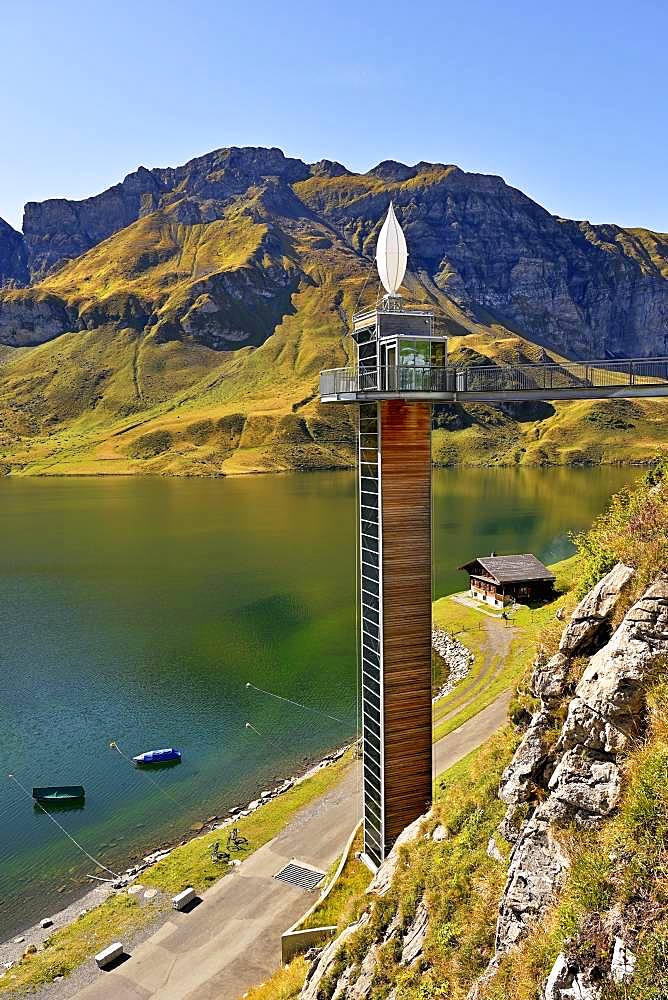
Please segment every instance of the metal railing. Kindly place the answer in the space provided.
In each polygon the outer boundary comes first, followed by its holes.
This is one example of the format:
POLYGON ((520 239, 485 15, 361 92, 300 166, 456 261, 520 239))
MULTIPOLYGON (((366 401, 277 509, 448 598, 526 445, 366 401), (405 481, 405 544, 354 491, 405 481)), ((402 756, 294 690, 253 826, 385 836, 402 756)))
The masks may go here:
POLYGON ((457 392, 545 391, 576 389, 622 387, 633 385, 654 385, 668 381, 668 358, 656 359, 628 359, 617 361, 572 362, 501 366, 478 366, 457 370, 457 392))
POLYGON ((651 358, 580 362, 546 363, 502 366, 442 367, 419 367, 407 366, 371 368, 345 368, 322 371, 320 378, 320 395, 325 396, 371 392, 406 393, 473 393, 534 392, 541 395, 555 391, 620 387, 665 385, 668 381, 668 358, 651 358))
POLYGON ((445 367, 429 367, 397 366, 376 368, 346 368, 323 371, 320 376, 320 395, 365 392, 454 392, 456 369, 445 367))

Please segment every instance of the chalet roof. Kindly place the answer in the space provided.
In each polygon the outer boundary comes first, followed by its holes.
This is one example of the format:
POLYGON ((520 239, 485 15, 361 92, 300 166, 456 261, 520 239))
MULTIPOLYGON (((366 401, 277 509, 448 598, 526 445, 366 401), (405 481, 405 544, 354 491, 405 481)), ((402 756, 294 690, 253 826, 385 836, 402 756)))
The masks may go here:
POLYGON ((531 553, 500 556, 478 557, 458 568, 474 573, 478 567, 482 567, 497 583, 504 583, 530 581, 554 581, 555 575, 531 553))

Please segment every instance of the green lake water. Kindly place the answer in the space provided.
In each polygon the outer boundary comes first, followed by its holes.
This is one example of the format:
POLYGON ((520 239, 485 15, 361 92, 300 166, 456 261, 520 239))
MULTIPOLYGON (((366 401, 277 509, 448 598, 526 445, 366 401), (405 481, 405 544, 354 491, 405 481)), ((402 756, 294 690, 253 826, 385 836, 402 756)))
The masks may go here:
MULTIPOLYGON (((0 479, 0 939, 57 909, 91 884, 84 876, 93 868, 5 775, 13 771, 25 786, 66 783, 86 786, 86 808, 57 814, 60 822, 92 853, 113 869, 188 830, 190 824, 244 802, 304 762, 349 739, 355 733, 355 487, 352 473, 315 473, 216 480, 122 479, 0 479), (128 754, 173 744, 184 751, 182 765, 147 777, 108 748, 112 739, 128 754), (247 681, 345 720, 339 723, 246 689, 247 681)), ((596 469, 443 470, 434 472, 435 587, 437 595, 463 589, 466 579, 455 567, 477 554, 532 551, 548 563, 572 553, 567 532, 587 526, 613 493, 639 471, 604 467, 596 469)))

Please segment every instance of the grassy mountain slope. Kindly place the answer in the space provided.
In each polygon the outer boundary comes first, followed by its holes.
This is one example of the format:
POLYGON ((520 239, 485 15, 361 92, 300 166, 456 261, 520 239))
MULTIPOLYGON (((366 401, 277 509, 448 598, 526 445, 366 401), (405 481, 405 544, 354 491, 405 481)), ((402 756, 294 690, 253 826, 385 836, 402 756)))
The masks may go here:
MULTIPOLYGON (((351 465, 353 457, 353 414, 338 406, 321 407, 317 401, 318 371, 346 363, 349 356, 348 322, 355 305, 373 302, 378 285, 372 258, 380 222, 391 197, 402 207, 412 253, 406 297, 435 309, 438 329, 451 335, 451 356, 460 363, 533 361, 568 353, 544 340, 553 318, 535 333, 510 315, 511 308, 489 309, 489 263, 495 231, 514 275, 522 268, 522 254, 550 254, 563 236, 561 223, 499 179, 468 175, 453 166, 382 164, 366 175, 353 175, 337 164, 300 165, 276 151, 228 150, 205 156, 172 172, 131 174, 132 205, 123 212, 139 216, 115 232, 106 193, 75 205, 66 225, 84 215, 92 232, 91 214, 103 203, 105 214, 95 225, 112 234, 77 257, 61 260, 32 286, 0 290, 0 467, 15 474, 153 474, 210 475, 351 465), (462 235, 449 260, 449 230, 458 225, 462 235), (134 191, 144 183, 150 190, 150 200, 134 191)), ((496 409, 487 406, 445 407, 436 415, 435 460, 444 464, 587 463, 647 460, 665 436, 665 401, 613 402, 496 409)), ((590 277, 612 256, 619 275, 642 304, 660 288, 654 309, 660 311, 668 264, 668 239, 660 234, 592 228, 586 239, 579 230, 563 245, 590 277)), ((57 255, 57 230, 64 208, 60 202, 31 208, 31 245, 39 247, 39 265, 57 255), (56 228, 35 234, 42 215, 56 228)), ((534 283, 536 299, 528 315, 546 312, 538 300, 546 291, 534 283)), ((67 235, 74 246, 91 239, 89 230, 67 235)), ((564 306, 565 326, 573 322, 571 301, 564 306)), ((560 276, 559 295, 568 294, 560 276)), ((601 288, 610 284, 602 271, 601 288)))

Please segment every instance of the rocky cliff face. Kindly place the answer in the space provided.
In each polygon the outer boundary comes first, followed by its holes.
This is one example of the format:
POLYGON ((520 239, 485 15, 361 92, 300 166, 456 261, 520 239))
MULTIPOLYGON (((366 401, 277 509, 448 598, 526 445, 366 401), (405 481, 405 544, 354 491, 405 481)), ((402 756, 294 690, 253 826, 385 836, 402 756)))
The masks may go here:
POLYGON ((651 356, 665 352, 668 323, 668 244, 660 235, 556 218, 498 177, 467 173, 454 166, 422 162, 412 167, 387 160, 363 176, 349 173, 342 165, 328 160, 311 165, 284 156, 279 149, 233 148, 214 151, 176 168, 139 169, 108 190, 82 201, 59 199, 27 203, 24 218, 25 252, 33 281, 142 218, 158 211, 168 211, 172 219, 187 225, 208 225, 220 219, 233 201, 246 200, 249 211, 259 189, 271 190, 275 209, 273 221, 287 236, 283 218, 314 215, 326 229, 334 230, 356 255, 371 253, 388 201, 393 198, 406 231, 414 270, 421 273, 427 284, 485 324, 491 317, 535 342, 558 349, 570 357, 651 356))
POLYGON ((79 201, 52 199, 42 202, 29 202, 25 205, 23 226, 30 271, 33 278, 40 278, 55 265, 79 256, 114 233, 156 210, 180 203, 178 221, 190 223, 207 223, 219 218, 221 203, 243 194, 267 177, 279 177, 290 183, 308 177, 308 167, 300 161, 286 158, 279 149, 245 149, 232 148, 218 150, 192 160, 180 167, 148 169, 142 166, 118 184, 95 196, 79 201))
MULTIPOLYGON (((500 795, 509 807, 500 832, 514 843, 505 890, 500 903, 495 956, 486 975, 492 976, 500 956, 523 938, 551 907, 570 862, 560 843, 558 831, 571 825, 593 830, 616 809, 622 790, 621 762, 625 751, 642 738, 646 727, 646 694, 668 656, 668 575, 663 572, 630 609, 609 639, 605 631, 623 590, 633 575, 633 569, 618 564, 579 605, 562 637, 559 652, 548 663, 537 662, 532 685, 541 704, 501 783, 500 795), (569 694, 569 681, 574 675, 574 658, 590 652, 589 661, 571 696, 558 740, 551 747, 549 734, 554 730, 558 707, 569 694)), ((545 1000, 569 1000, 573 997, 599 998, 606 979, 627 979, 625 968, 630 950, 621 913, 610 914, 609 925, 613 929, 609 967, 574 954, 559 956, 545 989, 545 1000)))
POLYGON ((18 233, 2 219, 0 219, 0 288, 9 284, 23 285, 28 279, 27 254, 23 236, 18 233))
MULTIPOLYGON (((420 164, 412 168, 387 162, 369 173, 394 189, 392 195, 406 232, 413 268, 425 272, 438 288, 465 309, 475 314, 482 306, 501 323, 522 332, 531 341, 557 348, 570 357, 600 357, 663 354, 668 320, 668 284, 665 279, 666 246, 658 243, 650 254, 640 236, 613 225, 599 226, 557 218, 498 177, 466 173, 455 166, 420 164)), ((350 194, 332 198, 328 188, 315 189, 308 202, 343 231, 355 248, 370 251, 377 232, 376 221, 385 210, 384 190, 372 188, 361 197, 357 186, 352 184, 350 194)))
MULTIPOLYGON (((501 961, 539 925, 554 905, 570 866, 567 830, 595 830, 617 809, 623 791, 622 760, 625 753, 643 739, 646 727, 647 693, 668 660, 668 574, 661 573, 614 627, 616 612, 635 576, 632 568, 619 563, 582 601, 565 627, 558 652, 549 660, 537 658, 531 684, 539 705, 502 779, 498 793, 508 808, 498 836, 513 845, 499 905, 495 949, 486 971, 470 990, 470 1000, 500 995, 491 991, 501 961)), ((301 995, 302 1000, 374 998, 380 964, 390 949, 400 968, 409 970, 426 959, 423 950, 430 928, 430 910, 424 896, 407 926, 399 910, 388 925, 381 929, 361 956, 347 950, 347 943, 359 932, 368 933, 373 911, 369 910, 326 948, 312 965, 301 995)), ((596 914, 595 942, 575 939, 558 958, 540 990, 541 1000, 600 1000, 604 995, 605 986, 631 983, 635 965, 633 923, 620 908, 612 907, 609 912, 596 914)), ((368 889, 369 898, 381 903, 391 886, 405 845, 422 840, 435 823, 428 815, 407 828, 368 889)), ((488 845, 488 855, 504 865, 504 854, 493 838, 488 845)), ((430 832, 434 841, 449 835, 441 826, 430 832)), ((400 994, 395 990, 381 995, 395 1000, 400 994)))

